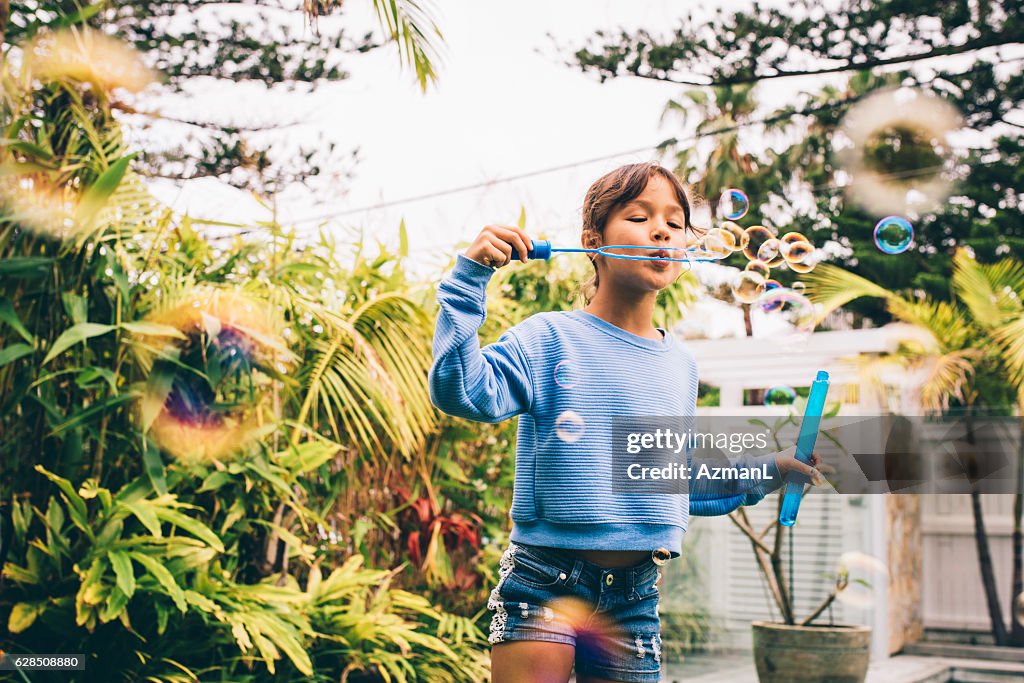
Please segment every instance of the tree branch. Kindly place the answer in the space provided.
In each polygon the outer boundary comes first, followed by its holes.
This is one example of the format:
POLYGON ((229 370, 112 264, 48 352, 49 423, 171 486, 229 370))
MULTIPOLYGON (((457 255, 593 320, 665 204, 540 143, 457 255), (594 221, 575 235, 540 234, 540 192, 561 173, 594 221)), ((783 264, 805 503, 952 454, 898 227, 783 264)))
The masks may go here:
POLYGON ((990 36, 965 43, 961 45, 937 48, 928 52, 885 59, 870 59, 863 62, 848 61, 840 66, 818 69, 791 71, 778 70, 774 73, 763 74, 736 75, 731 77, 717 78, 709 76, 704 82, 689 80, 675 79, 664 75, 646 74, 635 71, 630 74, 639 78, 699 87, 737 85, 797 76, 822 75, 852 71, 863 71, 878 67, 921 61, 971 52, 989 47, 1021 43, 1024 37, 1011 33, 997 33, 990 36))
POLYGON ((770 554, 771 550, 753 531, 747 524, 746 522, 741 522, 737 515, 730 514, 728 517, 750 540, 754 546, 760 549, 764 552, 770 554))
POLYGON ((286 123, 277 123, 260 126, 223 125, 211 122, 197 121, 178 118, 155 112, 138 110, 124 102, 111 102, 111 108, 130 114, 139 115, 153 119, 169 121, 201 128, 226 132, 258 132, 293 127, 303 123, 297 120, 286 123))

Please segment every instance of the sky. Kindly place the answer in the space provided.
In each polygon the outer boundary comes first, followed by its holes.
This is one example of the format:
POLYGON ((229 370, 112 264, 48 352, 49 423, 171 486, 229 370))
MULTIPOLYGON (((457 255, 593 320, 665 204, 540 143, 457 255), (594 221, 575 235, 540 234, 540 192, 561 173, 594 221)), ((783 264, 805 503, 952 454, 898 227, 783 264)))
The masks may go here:
MULTIPOLYGON (((447 0, 434 6, 433 15, 444 36, 437 83, 423 94, 411 69, 402 68, 393 45, 343 58, 349 79, 318 85, 310 91, 267 90, 262 84, 189 81, 184 95, 157 96, 150 105, 167 114, 222 122, 283 125, 263 135, 281 155, 300 147, 336 145, 338 150, 360 149, 351 181, 326 173, 309 187, 291 186, 276 197, 278 222, 312 233, 321 228, 342 239, 354 239, 359 233, 397 248, 399 223, 405 220, 412 257, 405 265, 414 277, 438 277, 446 264, 488 224, 515 224, 523 208, 529 235, 552 240, 555 246, 579 246, 581 200, 592 181, 621 164, 658 159, 653 146, 669 137, 685 138, 697 121, 685 128, 678 120, 660 121, 666 102, 683 94, 683 86, 635 78, 616 78, 603 82, 563 62, 597 30, 674 30, 684 12, 671 0, 524 0, 514 3, 491 0, 447 0), (417 201, 411 198, 477 185, 482 187, 417 201)), ((157 197, 179 211, 205 219, 247 223, 270 220, 273 212, 248 194, 210 177, 189 182, 155 181, 151 186, 157 197)), ((783 78, 758 91, 763 108, 768 111, 792 102, 797 93, 818 90, 828 78, 783 78)), ((370 0, 348 0, 341 15, 320 20, 325 34, 335 21, 355 35, 378 27, 370 0)), ((690 311, 690 315, 708 319, 708 336, 743 333, 739 310, 712 300, 709 311, 690 311)), ((172 124, 154 124, 135 138, 148 148, 176 139, 183 132, 172 124)), ((214 3, 205 18, 213 31, 233 16, 245 20, 247 8, 214 3)), ((712 19, 712 11, 750 5, 742 0, 710 0, 692 9, 712 19)), ((310 30, 298 9, 283 14, 296 30, 310 30)), ((702 270, 702 281, 721 281, 722 273, 711 267, 702 270)))
MULTIPOLYGON (((267 93, 261 86, 197 89, 194 97, 210 111, 260 112, 259 121, 275 110, 282 121, 302 121, 274 142, 282 147, 334 142, 341 149, 361 148, 354 179, 314 194, 295 186, 278 197, 278 219, 314 231, 326 216, 345 212, 329 221, 326 229, 345 236, 359 231, 396 245, 399 221, 405 220, 412 250, 426 274, 450 259, 458 242, 469 242, 489 223, 514 224, 525 208, 528 232, 571 247, 578 245, 581 204, 588 186, 600 176, 620 164, 657 159, 654 145, 681 132, 680 126, 658 123, 666 102, 684 90, 676 85, 623 77, 604 82, 563 64, 568 47, 581 45, 596 29, 674 28, 679 16, 678 3, 667 1, 564 0, 557 3, 528 0, 517 3, 456 0, 443 3, 434 15, 445 38, 437 85, 422 94, 411 71, 400 67, 395 49, 387 47, 344 59, 351 78, 323 85, 306 94, 267 93), (482 188, 367 210, 362 208, 481 183, 482 188), (570 167, 504 183, 501 179, 564 166, 570 167)), ((154 184, 156 194, 177 209, 209 219, 236 221, 269 219, 270 212, 245 193, 208 178, 180 185, 167 181, 154 184)), ((342 21, 351 28, 376 26, 369 2, 348 2, 342 21)), ((168 101, 167 110, 181 105, 168 101)), ((801 84, 787 86, 795 93, 801 84)))

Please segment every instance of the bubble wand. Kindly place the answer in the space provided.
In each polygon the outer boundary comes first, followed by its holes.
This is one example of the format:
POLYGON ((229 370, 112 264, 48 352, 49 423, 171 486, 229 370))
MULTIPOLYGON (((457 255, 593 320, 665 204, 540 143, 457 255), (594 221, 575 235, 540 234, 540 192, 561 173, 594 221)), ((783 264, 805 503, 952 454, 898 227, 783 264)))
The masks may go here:
POLYGON ((693 261, 703 262, 720 260, 727 255, 687 248, 646 245, 609 245, 594 249, 582 248, 553 248, 549 240, 531 240, 531 248, 527 253, 527 258, 549 260, 554 253, 594 253, 609 257, 630 260, 640 260, 682 262, 689 263, 693 261), (618 254, 607 251, 611 249, 642 249, 658 251, 677 251, 689 255, 684 258, 673 258, 666 256, 649 256, 618 254))
MULTIPOLYGON (((829 384, 829 375, 827 371, 819 370, 810 390, 796 446, 796 459, 806 464, 810 465, 829 384)), ((779 522, 784 526, 793 526, 800 506, 804 485, 810 480, 806 475, 793 472, 787 478, 787 486, 779 516, 779 522)))

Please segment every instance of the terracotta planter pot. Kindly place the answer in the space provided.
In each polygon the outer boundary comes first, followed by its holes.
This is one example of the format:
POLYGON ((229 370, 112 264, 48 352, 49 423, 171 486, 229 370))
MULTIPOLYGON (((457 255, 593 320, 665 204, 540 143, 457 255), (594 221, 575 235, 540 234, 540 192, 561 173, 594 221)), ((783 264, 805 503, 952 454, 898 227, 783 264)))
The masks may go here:
POLYGON ((864 683, 870 658, 871 627, 856 625, 810 626, 792 626, 776 623, 757 621, 752 623, 753 639, 753 653, 760 683, 864 683))

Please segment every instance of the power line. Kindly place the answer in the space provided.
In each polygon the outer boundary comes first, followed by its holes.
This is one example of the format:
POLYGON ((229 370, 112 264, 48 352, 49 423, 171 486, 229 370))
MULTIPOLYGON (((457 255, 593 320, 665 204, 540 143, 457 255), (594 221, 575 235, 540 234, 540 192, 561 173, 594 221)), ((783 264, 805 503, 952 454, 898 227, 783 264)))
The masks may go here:
POLYGON ((709 130, 696 132, 683 139, 671 138, 656 144, 528 172, 434 192, 321 215, 306 217, 289 221, 293 225, 331 219, 339 217, 458 193, 573 168, 623 156, 664 148, 668 144, 679 144, 692 143, 706 137, 712 137, 736 131, 749 126, 770 124, 782 120, 799 116, 806 116, 842 106, 852 104, 872 93, 849 95, 842 99, 808 107, 798 111, 786 111, 759 119, 738 123, 709 130))
POLYGON ((292 225, 329 219, 382 208, 454 194, 475 189, 485 188, 498 184, 514 181, 594 163, 632 154, 653 150, 659 148, 661 144, 648 146, 564 164, 510 176, 500 177, 495 179, 434 192, 380 203, 363 207, 307 217, 289 221, 292 225))
MULTIPOLYGON (((758 125, 768 125, 791 118, 811 115, 853 104, 877 92, 873 90, 865 93, 853 94, 840 99, 806 107, 800 110, 782 111, 759 119, 746 121, 705 131, 698 131, 683 139, 670 138, 657 144, 558 165, 527 172, 394 200, 387 201, 361 207, 300 218, 287 222, 292 225, 329 220, 340 217, 464 192, 578 167, 633 154, 662 149, 670 145, 693 143, 703 138, 717 136, 758 125)), ((931 80, 969 74, 990 63, 976 65, 966 71, 955 74, 938 73, 931 80)), ((1020 61, 1024 58, 1015 58, 1000 63, 1020 61)), ((922 85, 921 79, 915 79, 916 85, 922 85)), ((918 169, 927 173, 933 169, 918 169)))

